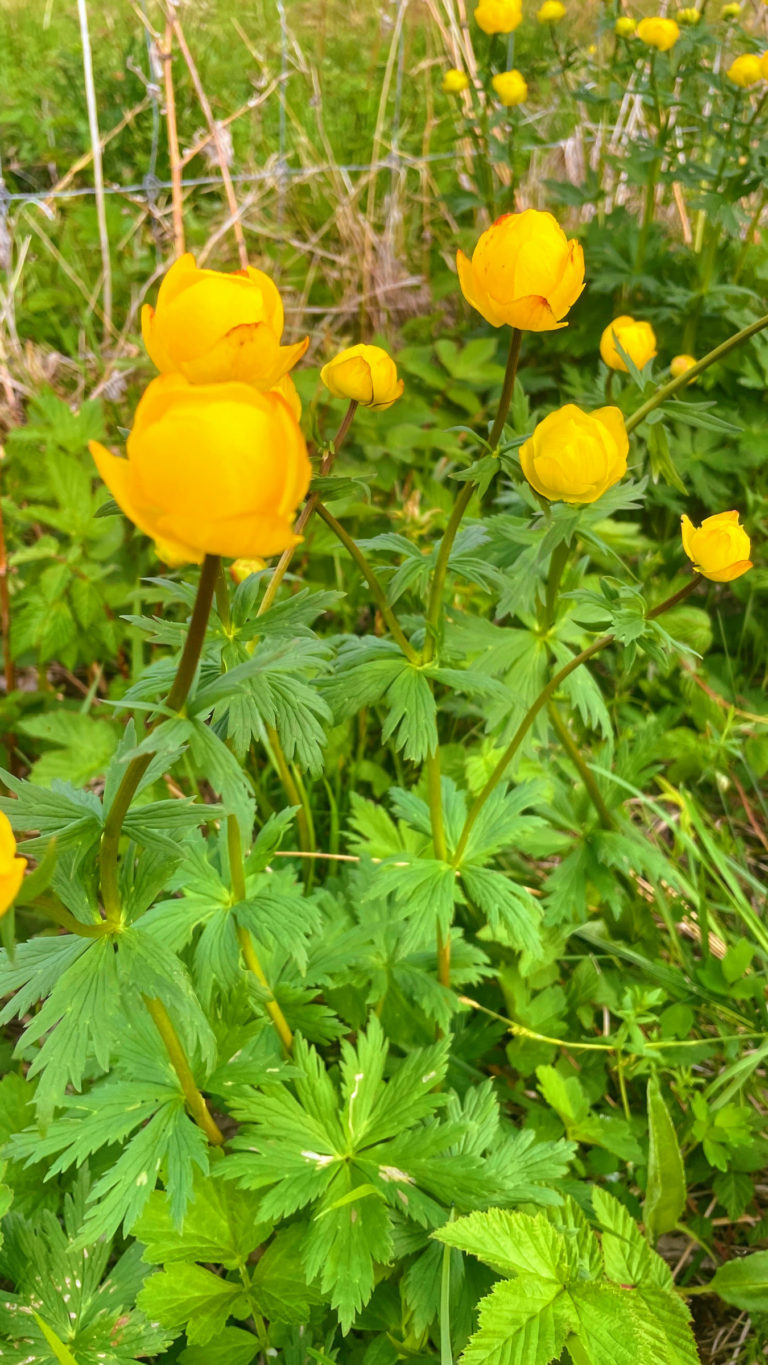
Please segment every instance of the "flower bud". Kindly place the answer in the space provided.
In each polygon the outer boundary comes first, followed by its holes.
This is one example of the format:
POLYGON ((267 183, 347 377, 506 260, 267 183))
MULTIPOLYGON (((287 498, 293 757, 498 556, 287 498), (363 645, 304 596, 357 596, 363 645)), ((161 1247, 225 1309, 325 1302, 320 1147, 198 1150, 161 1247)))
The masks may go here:
POLYGON ((21 886, 28 860, 17 855, 17 845, 9 819, 4 813, 0 811, 0 919, 8 911, 16 898, 21 886))
POLYGON ((493 77, 491 84, 502 105, 508 107, 515 106, 526 100, 528 93, 528 86, 522 74, 518 70, 514 69, 497 74, 493 77))
POLYGON ((680 32, 678 25, 674 20, 658 16, 642 19, 637 27, 637 35, 642 42, 663 52, 670 50, 679 38, 680 32))
POLYGON ((161 373, 180 373, 194 385, 234 381, 248 383, 261 390, 271 388, 298 362, 308 347, 308 338, 287 348, 280 345, 284 322, 283 305, 276 286, 266 274, 252 267, 230 274, 196 267, 193 255, 185 253, 170 267, 161 284, 155 309, 145 304, 141 317, 142 333, 147 351, 161 373))
POLYGON ((603 360, 610 369, 627 373, 627 366, 616 347, 617 340, 637 368, 642 369, 647 362, 657 354, 657 344, 655 335, 650 324, 644 321, 638 321, 628 316, 619 316, 604 331, 601 337, 599 350, 603 360))
POLYGON ((466 90, 470 84, 470 79, 466 72, 458 69, 449 69, 444 73, 441 85, 442 93, 453 94, 459 94, 466 90))
POLYGON ((567 10, 560 0, 545 0, 537 12, 537 21, 541 24, 552 24, 560 22, 565 16, 567 10))
POLYGON ((529 209, 522 212, 503 215, 480 236, 470 261, 460 250, 457 254, 457 266, 460 286, 466 300, 493 326, 509 325, 522 330, 538 332, 552 330, 567 325, 563 319, 584 289, 584 259, 582 247, 574 240, 568 240, 559 224, 550 213, 529 209))
POLYGON ((678 10, 676 13, 677 22, 686 26, 695 26, 700 22, 701 14, 700 10, 694 7, 688 7, 678 10))
POLYGON ((740 3, 726 3, 721 8, 720 15, 722 19, 727 20, 737 19, 740 16, 742 7, 740 3))
POLYGON ((617 18, 614 25, 614 32, 619 37, 628 38, 634 34, 638 25, 635 20, 629 16, 624 15, 617 18))
POLYGON ((736 57, 726 73, 728 79, 738 87, 747 88, 757 83, 765 78, 763 63, 758 55, 753 53, 748 53, 736 57))
POLYGON ((522 0, 481 0, 474 12, 474 18, 479 27, 488 35, 512 33, 522 21, 522 0))
POLYGON ((740 524, 738 511, 732 510, 713 515, 704 519, 700 527, 695 527, 686 514, 681 519, 682 540, 685 553, 691 559, 694 569, 708 579, 718 582, 732 581, 753 567, 749 557, 751 545, 749 535, 740 524))
MULTIPOLYGON (((685 354, 681 354, 674 357, 670 363, 669 367, 672 378, 678 378, 682 376, 696 364, 696 360, 693 356, 685 354)), ((695 378, 689 382, 695 382, 695 378)))
POLYGON ((229 573, 231 578, 236 585, 243 583, 247 578, 264 570, 266 566, 265 560, 259 558, 238 558, 229 567, 229 573))
POLYGON ((592 503, 626 474, 629 443, 623 416, 617 407, 604 407, 590 414, 573 404, 567 404, 538 423, 532 435, 520 448, 520 463, 527 480, 536 491, 548 500, 579 504, 592 503))
POLYGON ((206 554, 250 558, 274 555, 298 542, 292 530, 296 511, 309 486, 311 469, 302 432, 286 401, 276 392, 262 393, 243 383, 192 385, 179 375, 165 375, 151 382, 139 403, 127 445, 127 459, 118 458, 94 440, 89 447, 101 476, 126 516, 155 541, 160 557, 172 565, 201 561, 206 554))
POLYGON ((377 411, 382 411, 391 406, 402 394, 404 387, 403 379, 398 379, 395 363, 385 350, 376 346, 360 344, 342 351, 321 369, 320 379, 334 397, 344 398, 377 411))

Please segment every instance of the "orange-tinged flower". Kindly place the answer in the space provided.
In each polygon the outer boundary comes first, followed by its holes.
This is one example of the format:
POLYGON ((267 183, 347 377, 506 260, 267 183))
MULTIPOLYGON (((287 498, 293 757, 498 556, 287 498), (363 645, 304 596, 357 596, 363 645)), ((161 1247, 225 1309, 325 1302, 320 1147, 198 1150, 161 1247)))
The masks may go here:
POLYGON ((251 558, 273 555, 298 542, 292 530, 295 513, 309 486, 311 469, 302 432, 286 401, 276 392, 261 393, 244 382, 194 386, 180 375, 164 375, 151 382, 141 399, 127 443, 127 459, 118 458, 96 441, 89 444, 100 474, 126 516, 155 541, 160 557, 172 564, 201 561, 206 554, 251 558))
POLYGON ((359 344, 342 351, 321 369, 320 379, 333 396, 350 400, 376 411, 382 411, 390 406, 401 396, 404 386, 403 380, 398 378, 395 363, 384 349, 373 345, 359 344))
POLYGON ((615 406, 607 406, 588 414, 573 404, 567 404, 538 423, 532 435, 520 448, 520 463, 527 480, 537 492, 550 501, 563 501, 574 504, 592 503, 626 474, 629 443, 622 412, 615 406))
POLYGON ((747 88, 766 78, 763 61, 756 53, 747 53, 736 57, 726 73, 728 79, 738 87, 747 88))
POLYGON ((28 860, 17 855, 17 845, 9 819, 4 813, 0 811, 0 918, 10 909, 19 892, 28 860))
POLYGON ((509 325, 518 329, 538 332, 552 330, 567 325, 564 318, 584 289, 584 258, 581 244, 569 239, 550 213, 529 209, 522 212, 504 215, 481 234, 470 260, 460 251, 456 254, 460 286, 466 300, 493 326, 509 325))
POLYGON ((522 20, 522 0, 481 0, 474 11, 475 21, 482 30, 489 35, 510 33, 518 27, 522 20))
POLYGON ((262 391, 273 387, 301 359, 308 345, 308 338, 292 346, 280 346, 284 323, 283 305, 275 284, 266 274, 252 267, 231 274, 196 267, 193 255, 185 253, 172 265, 160 285, 156 308, 144 305, 141 316, 142 332, 147 351, 161 373, 181 373, 194 385, 234 381, 249 383, 262 391))
POLYGON ((628 367, 616 348, 616 340, 638 369, 642 369, 647 362, 657 354, 657 344, 655 335, 650 324, 644 321, 637 321, 626 314, 615 319, 602 333, 599 350, 602 359, 609 368, 626 373, 628 367))
MULTIPOLYGON (((681 354, 674 357, 669 366, 671 377, 676 378, 682 377, 686 373, 697 363, 695 357, 687 354, 681 354)), ((695 382, 695 378, 691 382, 695 382)))
POLYGON ((685 553, 691 559, 694 569, 708 579, 717 582, 729 582, 741 576, 753 567, 749 557, 751 546, 750 539, 745 529, 739 524, 739 511, 733 510, 712 515, 704 519, 700 527, 695 527, 686 514, 681 519, 682 540, 685 553))
POLYGON ((527 83, 521 73, 516 68, 495 75, 492 79, 492 86, 502 105, 509 107, 515 106, 525 101, 528 94, 528 88, 527 83))
POLYGON ((678 25, 674 20, 659 16, 655 16, 642 19, 636 29, 638 38, 647 45, 664 52, 672 48, 680 36, 680 30, 678 25))

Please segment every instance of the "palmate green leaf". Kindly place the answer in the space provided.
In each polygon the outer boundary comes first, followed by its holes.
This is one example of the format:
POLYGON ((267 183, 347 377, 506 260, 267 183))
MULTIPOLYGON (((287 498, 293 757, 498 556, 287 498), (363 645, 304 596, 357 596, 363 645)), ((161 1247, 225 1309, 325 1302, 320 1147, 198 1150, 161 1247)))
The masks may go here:
POLYGON ((396 750, 402 750, 405 758, 415 763, 420 763, 436 749, 438 741, 436 718, 437 710, 434 695, 425 676, 417 667, 405 662, 387 690, 386 697, 388 712, 381 729, 382 740, 386 742, 394 737, 396 750))
POLYGON ((329 701, 337 721, 356 714, 363 707, 383 703, 388 711, 382 729, 383 740, 393 739, 397 750, 402 749, 406 758, 420 763, 435 748, 437 741, 435 701, 427 679, 421 671, 404 659, 396 644, 374 638, 363 641, 346 640, 339 651, 333 675, 321 681, 322 691, 329 701))
POLYGON ((536 900, 524 887, 516 885, 507 874, 489 869, 465 864, 461 868, 461 880, 469 900, 479 908, 487 918, 490 934, 520 951, 535 957, 540 950, 541 942, 538 930, 541 917, 540 908, 536 900))
POLYGON ((378 868, 374 884, 365 899, 370 900, 391 896, 399 915, 407 921, 404 942, 406 948, 420 946, 434 937, 435 925, 439 924, 443 935, 447 932, 453 917, 453 907, 458 894, 456 870, 449 864, 435 858, 415 858, 401 855, 398 859, 386 862, 378 868))
POLYGON ((23 851, 34 856, 44 855, 51 838, 55 836, 58 849, 77 848, 80 856, 84 857, 100 835, 103 817, 101 803, 93 792, 78 789, 55 778, 49 787, 39 787, 30 782, 20 780, 4 769, 0 769, 0 780, 13 796, 0 796, 0 810, 7 815, 17 835, 33 830, 37 832, 36 836, 24 841, 23 851))
POLYGON ((179 1355, 180 1365, 249 1365, 260 1349, 259 1339, 251 1332, 230 1326, 220 1329, 214 1342, 209 1342, 204 1346, 195 1345, 186 1347, 179 1355))
POLYGON ((375 1189, 358 1182, 349 1165, 337 1170, 317 1211, 305 1245, 304 1262, 309 1280, 318 1279, 321 1290, 337 1311, 343 1332, 348 1332, 356 1315, 371 1296, 375 1282, 375 1263, 386 1265, 392 1258, 391 1222, 386 1205, 375 1189))
POLYGON ((170 1330, 185 1330, 190 1344, 203 1346, 214 1340, 224 1328, 230 1315, 245 1320, 251 1313, 249 1300, 240 1283, 228 1282, 202 1266, 185 1264, 174 1264, 168 1269, 151 1276, 138 1295, 137 1304, 147 1316, 170 1330))
POLYGON ((264 743, 269 727, 276 729, 287 758, 312 773, 321 769, 326 730, 331 720, 331 712, 315 681, 329 666, 329 646, 313 638, 308 640, 275 640, 260 644, 251 659, 244 655, 244 661, 199 692, 194 702, 204 710, 211 702, 215 702, 214 719, 222 721, 239 757, 243 756, 254 739, 264 743))
POLYGON ((675 1129, 667 1106, 661 1093, 658 1078, 655 1073, 648 1080, 647 1098, 649 1133, 648 1172, 643 1214, 647 1230, 652 1242, 676 1226, 684 1211, 687 1195, 685 1167, 675 1129))
POLYGON ((301 1270, 301 1251, 306 1235, 306 1227, 301 1224, 294 1224, 277 1233, 259 1259, 250 1279, 250 1296, 256 1311, 270 1321, 287 1324, 307 1322, 312 1307, 322 1301, 322 1293, 315 1287, 309 1286, 301 1270))
POLYGON ((251 1252, 267 1240, 272 1226, 259 1220, 259 1200, 248 1191, 238 1189, 199 1170, 194 1174, 192 1195, 180 1227, 173 1215, 167 1193, 155 1191, 132 1230, 134 1236, 144 1245, 143 1260, 151 1264, 200 1261, 220 1264, 227 1269, 244 1267, 251 1252))

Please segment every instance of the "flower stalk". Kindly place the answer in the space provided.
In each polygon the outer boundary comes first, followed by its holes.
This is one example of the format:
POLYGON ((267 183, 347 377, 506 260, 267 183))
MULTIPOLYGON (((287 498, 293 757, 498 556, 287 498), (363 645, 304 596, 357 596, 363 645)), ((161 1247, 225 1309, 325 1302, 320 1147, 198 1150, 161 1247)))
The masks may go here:
MULTIPOLYGON (((293 1044, 293 1035, 280 1006, 275 998, 255 948, 252 936, 244 926, 237 925, 237 936, 246 965, 270 996, 264 1006, 287 1053, 291 1052, 293 1044)), ((227 837, 231 880, 234 903, 243 902, 247 896, 247 890, 240 832, 236 815, 227 816, 227 837)))

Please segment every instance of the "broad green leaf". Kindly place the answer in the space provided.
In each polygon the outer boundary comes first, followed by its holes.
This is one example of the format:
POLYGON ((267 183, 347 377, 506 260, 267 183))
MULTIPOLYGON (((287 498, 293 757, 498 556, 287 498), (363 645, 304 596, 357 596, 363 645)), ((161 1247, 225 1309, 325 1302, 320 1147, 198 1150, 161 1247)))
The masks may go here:
POLYGON ((743 1257, 733 1259, 719 1267, 708 1287, 726 1302, 744 1311, 751 1313, 768 1313, 768 1251, 759 1251, 743 1257))
POLYGON ((684 1164, 677 1137, 668 1108, 662 1096, 657 1076, 652 1075, 648 1081, 647 1096, 649 1131, 648 1173, 643 1215, 648 1235, 653 1243, 663 1234, 672 1230, 677 1224, 685 1207, 687 1192, 684 1164))
POLYGON ((231 1283, 199 1265, 178 1264, 149 1277, 137 1298, 137 1304, 148 1317, 171 1329, 185 1329, 190 1345, 203 1346, 214 1340, 224 1328, 230 1315, 245 1320, 252 1310, 241 1284, 231 1283))
POLYGON ((433 1235, 443 1243, 472 1254, 503 1275, 526 1275, 564 1285, 568 1277, 566 1246, 563 1238, 543 1215, 532 1216, 498 1209, 491 1209, 485 1212, 476 1212, 445 1225, 433 1235))
POLYGON ((239 1191, 229 1184, 199 1172, 194 1176, 193 1193, 180 1228, 175 1223, 167 1194, 156 1192, 151 1195, 146 1208, 131 1231, 144 1246, 143 1260, 157 1264, 198 1261, 219 1264, 229 1269, 245 1266, 250 1252, 267 1240, 271 1226, 258 1220, 258 1199, 248 1191, 239 1191))
POLYGON ((576 1320, 570 1298, 561 1285, 553 1280, 542 1280, 535 1275, 524 1275, 513 1281, 501 1281, 479 1305, 479 1328, 471 1338, 462 1356, 463 1365, 546 1365, 559 1358, 566 1340, 576 1320))
POLYGON ((217 1333, 216 1340, 203 1346, 197 1345, 186 1347, 179 1355, 180 1365, 249 1365, 260 1349, 259 1339, 251 1332, 235 1327, 225 1327, 217 1333))

